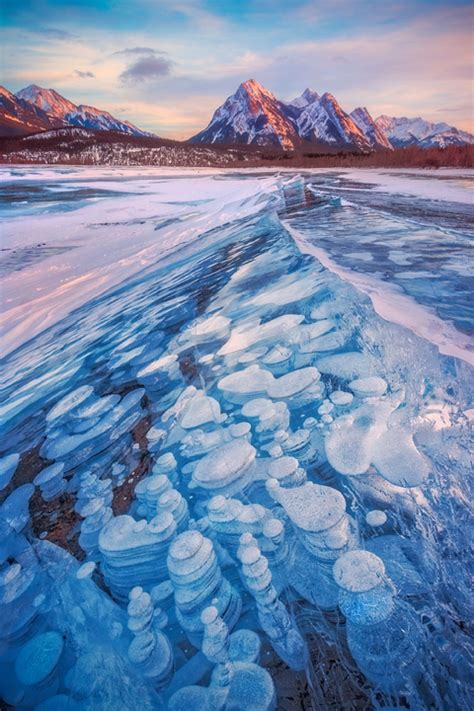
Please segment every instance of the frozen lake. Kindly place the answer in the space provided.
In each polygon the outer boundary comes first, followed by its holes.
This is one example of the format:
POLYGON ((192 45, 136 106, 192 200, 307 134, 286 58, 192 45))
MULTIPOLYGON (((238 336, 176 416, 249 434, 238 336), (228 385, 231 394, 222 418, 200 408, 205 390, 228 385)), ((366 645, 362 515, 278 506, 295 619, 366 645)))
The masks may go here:
POLYGON ((474 171, 323 170, 301 174, 233 171, 24 167, 1 168, 2 375, 0 493, 0 697, 18 709, 247 708, 249 695, 255 695, 255 709, 469 709, 472 696, 470 566, 467 550, 472 462, 474 311, 473 305, 474 171), (24 660, 39 657, 28 675, 24 660))

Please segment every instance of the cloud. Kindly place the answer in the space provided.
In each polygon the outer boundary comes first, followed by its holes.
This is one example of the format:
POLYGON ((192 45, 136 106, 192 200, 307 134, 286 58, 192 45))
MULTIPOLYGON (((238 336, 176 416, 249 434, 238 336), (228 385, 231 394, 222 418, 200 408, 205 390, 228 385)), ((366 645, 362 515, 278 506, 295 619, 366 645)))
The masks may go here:
POLYGON ((164 57, 160 57, 152 55, 147 55, 138 59, 126 68, 119 76, 121 83, 141 82, 169 75, 173 65, 172 61, 164 57))
POLYGON ((95 74, 90 71, 85 71, 77 70, 77 69, 73 71, 73 75, 79 78, 84 78, 82 79, 91 78, 95 78, 95 74))
POLYGON ((29 32, 34 34, 39 35, 47 39, 56 40, 68 41, 73 40, 75 41, 79 39, 77 35, 71 33, 57 28, 51 27, 41 27, 29 28, 29 32))
POLYGON ((113 53, 115 55, 123 55, 127 56, 134 55, 154 55, 152 56, 160 55, 164 55, 168 53, 156 50, 152 48, 148 47, 133 47, 131 48, 126 48, 122 50, 119 50, 113 53))

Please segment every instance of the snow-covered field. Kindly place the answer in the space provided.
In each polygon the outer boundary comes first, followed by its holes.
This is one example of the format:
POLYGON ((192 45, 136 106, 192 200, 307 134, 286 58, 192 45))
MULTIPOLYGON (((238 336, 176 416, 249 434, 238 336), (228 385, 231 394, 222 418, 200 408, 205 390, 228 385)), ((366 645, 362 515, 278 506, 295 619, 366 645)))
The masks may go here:
POLYGON ((0 413, 0 698, 16 709, 269 709, 410 709, 418 711, 469 710, 472 698, 471 565, 468 549, 474 408, 472 276, 473 174, 467 171, 325 171, 292 173, 91 168, 11 167, 1 169, 2 375, 0 413))

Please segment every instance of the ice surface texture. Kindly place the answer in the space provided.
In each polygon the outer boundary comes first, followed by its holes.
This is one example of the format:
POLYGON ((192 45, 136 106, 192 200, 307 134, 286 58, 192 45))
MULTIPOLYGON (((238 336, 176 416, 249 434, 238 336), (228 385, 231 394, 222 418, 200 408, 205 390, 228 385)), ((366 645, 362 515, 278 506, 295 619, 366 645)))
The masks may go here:
MULTIPOLYGON (((432 344, 376 315, 368 299, 308 254, 302 255, 285 226, 305 233, 340 220, 345 208, 337 199, 315 203, 302 178, 282 177, 126 178, 108 175, 118 189, 143 191, 144 196, 125 196, 109 209, 81 211, 90 244, 79 248, 89 255, 96 235, 108 235, 119 252, 103 277, 104 292, 78 264, 77 280, 68 287, 63 310, 54 306, 45 324, 58 322, 11 354, 4 364, 0 477, 0 697, 17 709, 229 709, 354 708, 468 711, 472 694, 471 643, 466 631, 471 610, 468 566, 466 562, 470 465, 467 433, 472 409, 472 372, 466 362, 440 355, 432 344), (133 233, 138 244, 121 244, 133 233)), ((23 331, 10 313, 11 344, 23 331)), ((33 284, 33 274, 25 269, 24 285, 33 284)), ((44 303, 56 292, 49 283, 44 303)))

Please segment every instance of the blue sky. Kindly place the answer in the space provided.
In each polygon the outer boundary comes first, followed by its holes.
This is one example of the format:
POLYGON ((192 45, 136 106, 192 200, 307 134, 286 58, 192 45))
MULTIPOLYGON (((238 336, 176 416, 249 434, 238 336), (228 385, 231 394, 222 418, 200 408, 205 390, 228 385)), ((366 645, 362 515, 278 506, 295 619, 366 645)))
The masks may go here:
POLYGON ((22 0, 18 3, 8 0, 2 6, 2 83, 14 92, 31 82, 55 89, 76 103, 89 103, 166 137, 186 138, 206 126, 215 108, 245 80, 254 77, 283 100, 290 100, 308 86, 320 92, 331 91, 347 111, 364 104, 375 117, 380 114, 421 116, 472 130, 473 12, 471 3, 434 0, 324 0, 167 0, 22 0))

